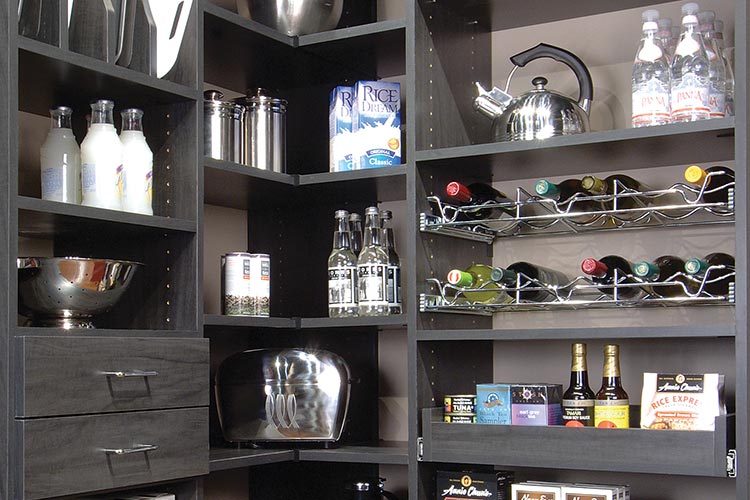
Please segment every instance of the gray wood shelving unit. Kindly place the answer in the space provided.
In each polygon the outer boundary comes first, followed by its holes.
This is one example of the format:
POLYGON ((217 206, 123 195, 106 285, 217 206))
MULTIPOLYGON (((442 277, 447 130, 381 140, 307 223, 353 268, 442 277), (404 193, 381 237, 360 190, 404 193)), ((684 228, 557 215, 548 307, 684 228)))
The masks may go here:
MULTIPOLYGON (((66 40, 36 41, 17 36, 15 1, 0 7, 0 122, 0 191, 4 206, 0 219, 0 283, 7 292, 0 306, 0 389, 7 397, 0 397, 0 499, 46 498, 154 484, 175 492, 179 500, 199 500, 212 472, 247 469, 249 499, 265 493, 263 481, 277 479, 284 485, 273 500, 306 495, 319 499, 344 476, 377 475, 379 465, 406 466, 411 500, 434 500, 436 470, 475 467, 518 469, 530 479, 571 479, 588 470, 587 482, 615 472, 633 488, 634 497, 645 496, 639 482, 652 474, 666 500, 698 500, 681 482, 688 475, 719 496, 750 500, 748 396, 748 155, 748 12, 745 0, 716 0, 712 3, 734 13, 736 57, 736 117, 642 129, 619 128, 542 141, 486 143, 489 124, 471 110, 475 81, 491 82, 494 64, 510 56, 494 49, 542 23, 567 23, 597 15, 615 15, 667 2, 650 0, 506 3, 498 0, 404 0, 405 18, 376 22, 358 21, 343 29, 290 38, 205 0, 196 0, 176 68, 166 79, 158 79, 68 51, 66 40), (659 170, 683 164, 733 161, 736 169, 735 221, 730 237, 737 260, 736 301, 728 315, 694 324, 677 316, 655 325, 585 319, 580 327, 538 321, 545 312, 488 317, 419 313, 415 304, 426 280, 470 261, 487 262, 519 244, 511 239, 501 247, 419 233, 419 214, 430 209, 425 197, 440 193, 448 180, 503 182, 606 171, 659 170), (452 425, 438 421, 441 397, 502 376, 504 367, 546 348, 545 362, 569 353, 549 350, 581 338, 594 344, 616 339, 640 352, 679 352, 690 365, 727 370, 733 402, 733 416, 718 418, 715 432, 676 433, 647 431, 452 425), (226 356, 248 348, 286 346, 307 342, 342 353, 357 374, 346 433, 337 449, 234 449, 222 440, 210 387, 215 369, 226 356), (41 144, 20 125, 47 116, 49 106, 67 104, 74 108, 74 131, 83 138, 89 99, 111 97, 119 106, 144 107, 147 138, 155 153, 154 217, 41 201, 38 174, 27 153, 41 144), (95 352, 97 342, 154 342, 160 349, 188 338, 203 375, 196 399, 179 399, 185 380, 173 383, 167 406, 141 406, 104 413, 88 408, 61 415, 26 415, 22 408, 26 345, 50 345, 63 364, 69 341, 85 352, 95 352), (337 207, 359 212, 377 201, 402 203, 408 228, 400 251, 407 308, 401 317, 333 319, 326 317, 324 284, 332 213, 337 207), (30 245, 56 255, 80 254, 142 260, 151 272, 135 281, 130 294, 94 333, 22 325, 18 318, 16 258, 30 245), (328 128, 310 125, 310 118, 326 123, 329 90, 342 82, 394 77, 403 79, 403 166, 346 173, 328 173, 328 128), (255 85, 270 88, 288 101, 288 172, 282 175, 206 158, 202 150, 202 90, 213 85, 240 93, 255 85), (238 318, 204 313, 202 268, 210 266, 202 249, 205 205, 246 212, 249 250, 272 254, 272 318, 238 318), (67 463, 63 450, 81 429, 123 437, 130 432, 132 423, 189 439, 158 457, 159 474, 109 482, 104 467, 66 472, 49 484, 40 481, 54 464, 67 463), (408 352, 408 443, 378 443, 378 338, 386 331, 406 329, 408 352), (725 477, 728 451, 736 449, 737 479, 725 477), (579 461, 571 462, 572 449, 586 449, 579 461)), ((354 17, 372 19, 374 2, 362 2, 354 17)), ((63 13, 66 0, 54 0, 63 13)))

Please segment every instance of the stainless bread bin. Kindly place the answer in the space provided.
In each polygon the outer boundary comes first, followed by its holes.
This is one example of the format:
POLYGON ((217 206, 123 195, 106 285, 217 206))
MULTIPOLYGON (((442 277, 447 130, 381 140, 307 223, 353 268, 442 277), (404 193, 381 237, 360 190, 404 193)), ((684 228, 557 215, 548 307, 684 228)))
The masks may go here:
POLYGON ((307 442, 334 443, 340 438, 346 417, 350 394, 350 372, 347 364, 340 356, 327 351, 296 348, 248 350, 231 356, 220 365, 215 376, 215 391, 218 413, 224 438, 230 442, 307 442))

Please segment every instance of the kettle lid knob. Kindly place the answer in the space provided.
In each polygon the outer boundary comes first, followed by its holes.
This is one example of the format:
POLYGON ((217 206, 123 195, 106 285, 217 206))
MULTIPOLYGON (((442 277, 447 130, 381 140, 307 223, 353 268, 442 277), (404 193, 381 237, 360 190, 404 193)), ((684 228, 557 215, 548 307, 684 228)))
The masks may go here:
POLYGON ((548 79, 542 76, 538 76, 532 79, 532 85, 534 85, 537 90, 544 90, 546 85, 548 84, 548 79))

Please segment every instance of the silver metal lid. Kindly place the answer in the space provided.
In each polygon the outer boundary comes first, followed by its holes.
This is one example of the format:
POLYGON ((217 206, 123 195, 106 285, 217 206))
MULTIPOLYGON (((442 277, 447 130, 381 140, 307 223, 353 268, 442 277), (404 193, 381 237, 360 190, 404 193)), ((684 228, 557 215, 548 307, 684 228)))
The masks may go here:
POLYGON ((236 99, 235 102, 237 102, 249 109, 264 109, 280 113, 285 113, 288 103, 286 100, 269 96, 267 90, 262 88, 254 88, 246 90, 246 96, 236 99))

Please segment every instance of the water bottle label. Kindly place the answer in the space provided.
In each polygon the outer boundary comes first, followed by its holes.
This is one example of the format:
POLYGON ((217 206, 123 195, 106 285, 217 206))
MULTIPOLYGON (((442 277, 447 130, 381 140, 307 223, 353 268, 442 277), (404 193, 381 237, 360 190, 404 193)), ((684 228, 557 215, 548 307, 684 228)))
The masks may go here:
POLYGON ((672 100, 672 117, 688 114, 704 114, 708 118, 709 109, 708 105, 709 95, 709 89, 708 85, 704 80, 700 79, 693 73, 686 73, 679 84, 673 87, 671 96, 672 100))
POLYGON ((356 269, 353 267, 348 267, 344 268, 328 268, 328 282, 329 306, 352 306, 356 305, 356 269))
POLYGON ((359 304, 365 304, 369 306, 373 306, 388 305, 386 292, 387 288, 387 265, 373 264, 375 265, 365 265, 357 267, 359 304))
POLYGON ((709 112, 711 118, 723 118, 725 115, 725 92, 716 90, 711 88, 709 95, 709 112))
POLYGON ((654 78, 643 84, 633 93, 632 106, 632 120, 633 126, 650 125, 668 123, 670 118, 669 87, 664 83, 654 78))

